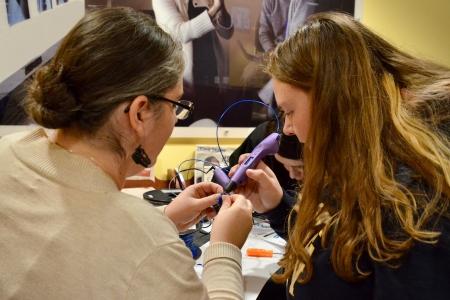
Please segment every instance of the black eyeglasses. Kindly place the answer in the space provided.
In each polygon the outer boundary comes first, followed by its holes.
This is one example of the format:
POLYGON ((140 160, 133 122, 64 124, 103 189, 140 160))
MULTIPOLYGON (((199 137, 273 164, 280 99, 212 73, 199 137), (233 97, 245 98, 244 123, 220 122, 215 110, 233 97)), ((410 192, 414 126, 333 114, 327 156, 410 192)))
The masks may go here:
MULTIPOLYGON (((179 120, 183 120, 187 119, 193 110, 194 106, 193 102, 186 100, 182 100, 176 101, 168 99, 162 96, 154 95, 145 95, 150 99, 161 101, 165 101, 171 103, 175 108, 176 118, 179 120)), ((130 106, 129 106, 125 109, 125 113, 129 112, 130 106)))
POLYGON ((151 95, 146 96, 148 97, 155 100, 164 101, 171 103, 175 106, 176 119, 183 120, 187 119, 193 110, 194 106, 193 102, 186 100, 181 100, 177 101, 171 100, 161 96, 151 95))

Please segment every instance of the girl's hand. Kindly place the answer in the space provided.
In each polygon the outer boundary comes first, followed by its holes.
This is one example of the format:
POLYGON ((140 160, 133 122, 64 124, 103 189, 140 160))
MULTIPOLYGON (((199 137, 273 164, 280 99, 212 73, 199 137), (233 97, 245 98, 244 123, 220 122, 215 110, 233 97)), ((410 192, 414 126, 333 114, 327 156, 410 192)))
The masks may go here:
MULTIPOLYGON (((262 161, 258 163, 255 169, 250 169, 246 170, 247 180, 244 185, 238 187, 235 192, 243 195, 250 200, 255 211, 259 213, 263 213, 273 209, 279 205, 283 194, 283 190, 278 181, 273 171, 262 161)), ((239 164, 245 161, 249 154, 242 154, 239 159, 239 164)), ((230 171, 230 177, 235 173, 239 165, 235 165, 230 171)))

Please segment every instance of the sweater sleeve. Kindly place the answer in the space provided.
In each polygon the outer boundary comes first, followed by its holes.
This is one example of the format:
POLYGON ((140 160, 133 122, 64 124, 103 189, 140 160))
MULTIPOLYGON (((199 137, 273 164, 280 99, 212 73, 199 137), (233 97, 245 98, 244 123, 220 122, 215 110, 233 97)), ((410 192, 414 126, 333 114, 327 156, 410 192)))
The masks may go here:
POLYGON ((211 20, 206 10, 196 17, 190 20, 180 12, 175 1, 159 0, 153 0, 153 7, 157 23, 165 30, 175 38, 179 40, 183 43, 187 43, 202 36, 207 33, 215 29, 214 25, 211 20))
POLYGON ((186 246, 180 241, 164 245, 158 248, 147 256, 138 267, 136 272, 131 281, 126 299, 172 299, 176 300, 183 299, 189 300, 210 299, 243 299, 243 287, 240 262, 241 262, 240 252, 238 248, 226 243, 216 243, 212 245, 205 251, 204 258, 205 265, 204 269, 203 284, 194 269, 195 262, 186 246))
MULTIPOLYGON (((273 230, 281 237, 286 240, 288 236, 288 218, 291 211, 296 201, 295 197, 289 195, 283 190, 283 195, 280 203, 277 207, 272 210, 265 213, 264 214, 268 219, 273 230)), ((291 222, 295 222, 296 214, 297 213, 293 212, 293 218, 291 222)))
POLYGON ((204 265, 203 280, 208 292, 210 299, 244 299, 244 290, 241 266, 242 255, 240 249, 235 246, 234 245, 222 242, 218 242, 210 245, 205 252, 203 261, 204 265))

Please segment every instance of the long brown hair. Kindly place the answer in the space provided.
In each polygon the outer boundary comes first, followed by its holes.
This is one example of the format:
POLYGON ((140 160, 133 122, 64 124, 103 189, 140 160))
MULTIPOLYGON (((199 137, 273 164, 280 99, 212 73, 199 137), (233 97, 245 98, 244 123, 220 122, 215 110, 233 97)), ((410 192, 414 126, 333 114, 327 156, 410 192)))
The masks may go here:
POLYGON ((285 281, 291 277, 300 263, 305 265, 303 272, 293 280, 304 283, 310 280, 313 270, 310 256, 305 248, 309 238, 322 230, 322 247, 331 247, 331 260, 334 270, 342 278, 353 282, 369 275, 357 265, 361 256, 367 254, 372 260, 392 266, 398 265, 400 259, 413 245, 414 241, 436 243, 440 233, 434 226, 440 215, 448 216, 450 192, 450 151, 448 138, 440 127, 449 116, 450 88, 450 71, 443 67, 413 57, 397 49, 349 16, 338 13, 323 13, 314 16, 290 38, 276 48, 269 58, 266 69, 274 78, 312 92, 310 131, 304 148, 305 174, 304 185, 296 209, 297 217, 289 232, 289 240, 284 258, 280 262, 284 272, 274 279, 285 281), (413 172, 415 180, 432 189, 429 196, 422 191, 410 190, 399 181, 398 172, 403 167, 413 172), (321 202, 332 217, 327 226, 315 226, 317 211, 321 202))
POLYGON ((181 44, 177 43, 165 32, 161 29, 151 17, 130 8, 111 8, 94 11, 84 16, 64 38, 55 56, 48 65, 38 71, 29 88, 25 106, 28 113, 38 124, 48 128, 69 128, 74 127, 85 134, 93 134, 108 121, 110 114, 116 106, 139 95, 158 95, 175 86, 180 79, 184 66, 181 44))

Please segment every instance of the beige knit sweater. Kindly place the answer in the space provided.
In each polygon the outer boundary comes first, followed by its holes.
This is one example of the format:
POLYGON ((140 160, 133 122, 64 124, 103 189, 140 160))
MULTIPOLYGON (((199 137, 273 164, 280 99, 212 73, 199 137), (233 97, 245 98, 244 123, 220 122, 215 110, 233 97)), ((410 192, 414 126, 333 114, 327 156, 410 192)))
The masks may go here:
POLYGON ((121 193, 111 178, 88 159, 74 154, 50 142, 42 128, 30 132, 16 134, 0 138, 0 299, 174 299, 178 300, 193 299, 243 299, 243 288, 241 270, 241 251, 236 247, 226 243, 215 243, 204 252, 204 264, 203 283, 194 272, 194 263, 189 251, 180 239, 173 223, 158 210, 144 200, 121 193))

